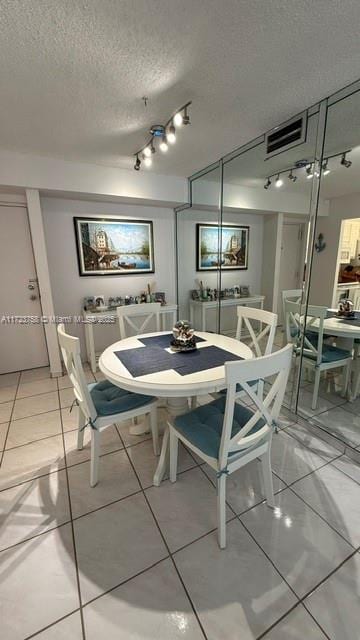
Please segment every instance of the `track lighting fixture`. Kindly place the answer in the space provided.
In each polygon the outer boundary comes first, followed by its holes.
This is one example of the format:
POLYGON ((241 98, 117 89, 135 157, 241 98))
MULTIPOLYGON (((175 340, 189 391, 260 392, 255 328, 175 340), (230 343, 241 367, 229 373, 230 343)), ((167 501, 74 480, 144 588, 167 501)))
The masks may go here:
POLYGON ((313 172, 313 166, 311 163, 306 169, 307 179, 309 179, 313 178, 314 173, 313 172))
POLYGON ((280 177, 280 174, 278 174, 275 181, 275 186, 278 188, 282 186, 283 185, 283 181, 280 177))
POLYGON ((293 174, 293 169, 291 169, 289 175, 288 174, 288 179, 293 182, 295 182, 297 180, 297 176, 293 174))
POLYGON ((346 159, 346 153, 345 151, 342 155, 340 164, 346 168, 350 168, 352 164, 352 161, 346 159))
POLYGON ((322 174, 325 176, 329 174, 330 172, 330 170, 328 166, 328 159, 325 159, 322 165, 322 174))
POLYGON ((152 125, 150 129, 151 138, 135 155, 136 161, 135 159, 134 169, 138 171, 140 170, 142 162, 143 161, 144 166, 149 167, 152 165, 152 155, 159 149, 164 153, 168 152, 169 144, 173 145, 176 141, 176 127, 182 127, 180 126, 190 124, 190 118, 188 112, 188 108, 192 102, 188 102, 175 112, 166 123, 165 125, 152 125), (141 156, 142 160, 138 157, 141 156))
POLYGON ((266 189, 266 190, 271 186, 271 182, 270 178, 267 178, 267 180, 265 184, 264 185, 264 189, 266 189))

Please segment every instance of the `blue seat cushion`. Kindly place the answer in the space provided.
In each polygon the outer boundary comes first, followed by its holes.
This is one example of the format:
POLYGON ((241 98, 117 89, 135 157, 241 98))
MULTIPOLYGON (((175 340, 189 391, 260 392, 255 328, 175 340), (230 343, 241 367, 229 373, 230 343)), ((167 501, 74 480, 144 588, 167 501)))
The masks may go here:
MULTIPOLYGON (((347 350, 341 349, 337 347, 330 345, 323 344, 322 359, 322 363, 327 363, 339 361, 347 358, 351 358, 351 352, 347 350)), ((316 354, 312 355, 309 353, 305 353, 305 357, 307 358, 316 360, 316 354)))
MULTIPOLYGON (((250 386, 254 386, 258 384, 259 380, 252 380, 254 381, 249 381, 248 384, 250 386)), ((241 384, 237 384, 236 387, 236 392, 239 392, 243 390, 241 384)), ((227 393, 227 389, 222 389, 220 392, 220 393, 225 395, 227 393)))
POLYGON ((130 392, 113 385, 110 381, 105 380, 95 383, 89 384, 88 386, 98 417, 107 416, 132 410, 143 406, 156 399, 151 396, 143 395, 130 392))
MULTIPOLYGON (((214 458, 218 458, 223 426, 226 397, 221 397, 208 404, 204 405, 176 418, 174 424, 176 430, 180 433, 191 443, 205 454, 214 458)), ((231 436, 234 437, 248 421, 254 413, 248 408, 242 405, 235 403, 232 430, 231 436)), ((254 433, 264 426, 265 422, 261 417, 249 433, 254 433)))

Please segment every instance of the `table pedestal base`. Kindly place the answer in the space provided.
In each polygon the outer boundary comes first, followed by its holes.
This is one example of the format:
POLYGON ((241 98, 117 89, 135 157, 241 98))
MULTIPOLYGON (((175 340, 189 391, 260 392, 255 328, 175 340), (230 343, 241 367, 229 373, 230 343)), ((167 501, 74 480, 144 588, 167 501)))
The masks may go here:
MULTIPOLYGON (((169 429, 166 424, 163 438, 161 452, 157 468, 155 472, 153 482, 154 486, 159 486, 168 467, 169 459, 169 429)), ((181 415, 189 411, 188 398, 179 397, 177 398, 171 398, 167 399, 167 409, 171 416, 174 417, 181 415)))

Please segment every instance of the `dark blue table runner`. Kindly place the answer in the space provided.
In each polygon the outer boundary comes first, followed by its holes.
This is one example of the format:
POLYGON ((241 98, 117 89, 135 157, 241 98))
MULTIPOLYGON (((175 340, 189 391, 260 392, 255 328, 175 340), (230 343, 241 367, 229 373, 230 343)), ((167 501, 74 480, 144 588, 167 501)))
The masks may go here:
POLYGON ((172 369, 176 371, 181 375, 186 375, 200 371, 224 365, 226 361, 242 360, 243 358, 218 347, 211 345, 191 352, 181 353, 170 353, 164 349, 158 346, 150 346, 124 350, 114 352, 115 354, 133 377, 137 377, 165 370, 172 369))
MULTIPOLYGON (((173 337, 173 333, 168 333, 162 335, 152 336, 143 338, 139 338, 140 342, 147 346, 155 346, 164 348, 168 348, 173 337)), ((205 341, 202 337, 195 336, 196 343, 205 341)))

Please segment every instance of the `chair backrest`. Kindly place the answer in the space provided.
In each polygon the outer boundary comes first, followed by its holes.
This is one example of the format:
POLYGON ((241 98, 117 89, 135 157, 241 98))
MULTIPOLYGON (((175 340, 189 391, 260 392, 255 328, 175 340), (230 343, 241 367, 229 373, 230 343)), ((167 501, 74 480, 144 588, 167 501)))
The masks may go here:
POLYGON ((243 327, 246 329, 250 336, 251 341, 249 345, 257 357, 271 353, 273 348, 273 344, 275 336, 277 323, 277 314, 259 309, 239 305, 237 308, 237 316, 238 318, 236 334, 236 338, 240 340, 243 327))
POLYGON ((307 310, 305 304, 300 304, 286 299, 284 304, 285 310, 287 339, 293 343, 296 347, 300 347, 299 339, 304 333, 303 355, 314 360, 319 364, 322 362, 323 341, 324 331, 324 321, 327 315, 327 308, 313 305, 308 305, 307 310), (312 338, 310 341, 310 332, 312 338))
POLYGON ((234 453, 229 460, 236 460, 235 452, 254 447, 256 444, 260 444, 265 437, 270 435, 273 426, 278 419, 285 392, 292 359, 292 345, 288 345, 281 350, 259 358, 225 363, 225 368, 227 387, 226 403, 219 455, 219 469, 225 469, 227 464, 229 453, 234 453), (231 436, 235 408, 237 399, 245 391, 255 406, 254 413, 243 427, 235 436, 231 436), (266 394, 259 396, 254 388, 247 383, 260 378, 266 379, 271 378, 266 394), (253 433, 249 433, 261 418, 265 421, 265 425, 253 433), (241 384, 241 391, 237 391, 237 384, 241 384))
POLYGON ((156 325, 156 331, 160 331, 160 315, 161 303, 144 303, 142 304, 136 304, 117 307, 117 313, 119 321, 120 336, 121 340, 127 337, 127 333, 126 329, 131 327, 134 336, 143 333, 145 329, 152 320, 155 319, 156 325), (133 320, 133 318, 140 318, 140 324, 136 324, 133 320))
MULTIPOLYGON (((283 319, 283 323, 286 323, 285 306, 285 301, 288 300, 294 301, 300 303, 301 303, 302 299, 302 295, 303 293, 302 289, 292 289, 290 290, 283 290, 281 294, 282 300, 283 319)), ((287 338, 288 340, 289 342, 289 338, 287 338)))
POLYGON ((64 324, 59 324, 57 328, 58 338, 61 351, 65 366, 70 380, 73 386, 73 391, 79 407, 86 419, 94 421, 97 416, 96 412, 86 381, 81 361, 80 352, 80 343, 79 338, 70 335, 66 333, 64 324))

